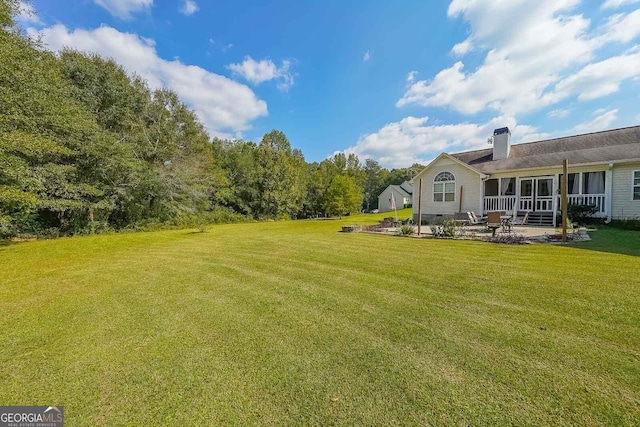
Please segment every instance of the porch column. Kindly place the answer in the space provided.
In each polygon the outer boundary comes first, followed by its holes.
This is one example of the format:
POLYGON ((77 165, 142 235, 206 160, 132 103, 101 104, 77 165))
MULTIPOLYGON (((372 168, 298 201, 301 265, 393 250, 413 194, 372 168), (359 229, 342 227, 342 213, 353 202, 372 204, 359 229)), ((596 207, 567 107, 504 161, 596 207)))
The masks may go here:
POLYGON ((479 190, 480 197, 479 208, 480 216, 484 216, 485 212, 484 211, 484 185, 485 179, 481 179, 480 182, 480 192, 479 190))
POLYGON ((607 223, 612 220, 612 173, 613 165, 614 164, 610 163, 607 170, 605 172, 605 196, 606 198, 605 203, 605 207, 607 218, 607 223))
POLYGON ((552 191, 553 199, 553 224, 555 228, 557 225, 557 221, 556 221, 558 209, 558 196, 559 184, 558 175, 554 174, 552 179, 553 181, 552 191))

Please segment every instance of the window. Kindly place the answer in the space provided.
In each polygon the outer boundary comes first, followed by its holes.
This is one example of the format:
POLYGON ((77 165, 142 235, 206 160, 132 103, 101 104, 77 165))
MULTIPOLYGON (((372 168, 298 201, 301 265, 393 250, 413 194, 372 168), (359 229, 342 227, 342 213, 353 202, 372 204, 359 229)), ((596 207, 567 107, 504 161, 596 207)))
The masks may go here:
POLYGON ((448 172, 440 172, 434 179, 434 202, 451 202, 455 201, 455 177, 452 173, 448 172))
POLYGON ((633 195, 632 199, 635 200, 640 200, 640 171, 634 171, 632 177, 632 185, 633 195))

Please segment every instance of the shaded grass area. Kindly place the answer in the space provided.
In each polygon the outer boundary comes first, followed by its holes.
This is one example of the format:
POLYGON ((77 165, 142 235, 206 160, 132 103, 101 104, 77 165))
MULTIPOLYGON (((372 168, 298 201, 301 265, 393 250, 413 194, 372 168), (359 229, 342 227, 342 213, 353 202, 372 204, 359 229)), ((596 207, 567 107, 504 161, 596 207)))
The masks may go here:
POLYGON ((374 222, 388 213, 333 221, 298 221, 216 226, 201 234, 189 230, 75 238, 0 247, 0 402, 5 405, 64 404, 69 425, 212 425, 216 424, 307 425, 397 424, 430 425, 640 425, 640 257, 602 251, 607 241, 594 239, 594 249, 545 245, 509 246, 466 241, 443 241, 336 232, 343 224, 374 222))
POLYGON ((623 230, 611 227, 604 227, 590 231, 589 234, 592 240, 583 244, 575 246, 590 250, 616 253, 636 256, 640 256, 640 231, 623 230))

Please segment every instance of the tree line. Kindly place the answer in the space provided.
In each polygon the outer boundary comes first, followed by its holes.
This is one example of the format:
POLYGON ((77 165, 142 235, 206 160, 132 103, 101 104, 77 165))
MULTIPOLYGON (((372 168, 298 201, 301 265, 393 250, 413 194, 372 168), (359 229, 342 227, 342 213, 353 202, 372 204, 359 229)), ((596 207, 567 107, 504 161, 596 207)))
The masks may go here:
POLYGON ((0 238, 22 234, 83 234, 161 224, 189 225, 194 222, 238 221, 243 219, 302 218, 343 214, 376 208, 378 195, 388 184, 398 184, 414 175, 420 166, 389 171, 370 158, 362 164, 356 155, 337 154, 323 161, 308 163, 300 150, 294 149, 284 133, 277 129, 265 134, 259 143, 211 138, 194 112, 181 102, 177 94, 169 89, 151 90, 145 79, 127 73, 121 65, 97 55, 66 49, 56 54, 22 32, 15 22, 20 2, 13 0, 0 0, 0 238))

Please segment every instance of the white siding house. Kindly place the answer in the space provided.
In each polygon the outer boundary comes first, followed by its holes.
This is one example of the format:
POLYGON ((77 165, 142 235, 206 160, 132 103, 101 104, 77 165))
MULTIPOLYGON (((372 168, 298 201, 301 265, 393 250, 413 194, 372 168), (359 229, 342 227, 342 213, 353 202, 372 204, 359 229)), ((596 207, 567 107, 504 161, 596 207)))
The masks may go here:
POLYGON ((515 215, 519 212, 528 212, 542 223, 554 223, 560 206, 560 188, 563 160, 568 160, 568 198, 569 204, 594 206, 596 216, 608 219, 640 219, 640 126, 528 143, 511 145, 511 135, 508 128, 496 129, 492 138, 493 148, 452 154, 442 153, 414 178, 413 207, 414 220, 418 220, 418 200, 421 200, 420 212, 423 220, 432 221, 452 216, 456 213, 472 211, 481 214, 491 211, 502 211, 515 215))
POLYGON ((384 190, 381 193, 378 197, 378 208, 380 212, 388 212, 393 210, 391 206, 391 201, 393 196, 396 205, 396 209, 402 209, 406 207, 410 207, 412 203, 412 186, 410 182, 406 181, 399 185, 390 185, 384 190))

